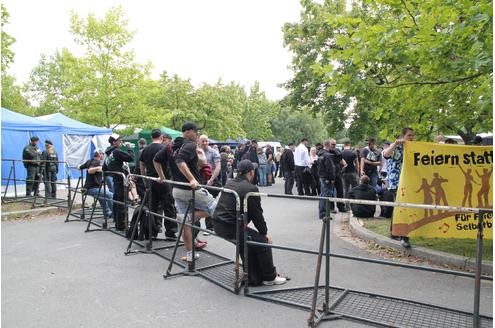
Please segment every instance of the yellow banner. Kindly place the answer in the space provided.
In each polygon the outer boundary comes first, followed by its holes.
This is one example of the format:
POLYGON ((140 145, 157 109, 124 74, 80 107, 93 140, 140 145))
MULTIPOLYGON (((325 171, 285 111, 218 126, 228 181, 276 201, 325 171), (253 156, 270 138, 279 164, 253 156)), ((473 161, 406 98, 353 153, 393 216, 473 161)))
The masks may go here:
MULTIPOLYGON (((409 203, 481 208, 492 208, 493 204, 492 187, 493 157, 493 146, 454 145, 419 142, 405 142, 403 164, 397 194, 396 201, 409 203)), ((436 210, 397 207, 394 211, 392 232, 395 236, 454 238, 477 238, 478 214, 436 210)), ((493 213, 484 214, 484 238, 493 239, 493 213)))

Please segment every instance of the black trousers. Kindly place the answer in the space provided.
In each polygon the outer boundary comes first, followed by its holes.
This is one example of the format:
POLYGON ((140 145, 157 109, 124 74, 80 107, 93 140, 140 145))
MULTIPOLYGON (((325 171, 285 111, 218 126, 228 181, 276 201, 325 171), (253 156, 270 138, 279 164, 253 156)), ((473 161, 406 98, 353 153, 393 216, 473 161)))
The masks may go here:
MULTIPOLYGON (((163 183, 159 183, 151 180, 151 195, 150 208, 152 212, 159 214, 163 213, 165 217, 170 218, 176 219, 176 211, 170 185, 163 183)), ((174 236, 177 231, 177 223, 166 219, 164 220, 165 232, 165 236, 174 236)), ((157 226, 161 227, 161 217, 155 215, 155 222, 157 226)))
POLYGON ((311 175, 309 174, 304 173, 304 171, 305 167, 301 166, 296 166, 295 172, 296 176, 297 184, 298 195, 307 195, 307 196, 311 195, 311 189, 310 191, 311 183, 311 175))
MULTIPOLYGON (((341 174, 339 173, 340 174, 336 174, 334 188, 335 186, 336 192, 336 197, 339 198, 343 198, 343 183, 341 174)), ((340 211, 344 211, 346 210, 345 205, 344 203, 338 202, 337 201, 337 206, 339 210, 340 211)), ((332 209, 334 209, 334 204, 332 201, 330 207, 332 209)))
MULTIPOLYGON (((248 277, 249 285, 256 286, 260 285, 264 281, 272 281, 277 275, 275 266, 273 264, 273 258, 271 248, 251 245, 248 248, 248 277)), ((244 235, 247 234, 248 240, 263 243, 267 243, 267 239, 257 231, 248 227, 245 229, 240 229, 239 242, 240 240, 240 256, 245 264, 244 253, 244 235)), ((214 227, 216 234, 227 239, 235 240, 236 234, 236 224, 229 224, 219 220, 215 220, 214 227)))
POLYGON ((292 195, 293 185, 294 185, 295 173, 294 171, 286 171, 284 172, 285 176, 285 186, 284 184, 285 190, 285 194, 292 195))
POLYGON ((33 190, 36 196, 39 192, 40 169, 41 168, 37 165, 31 165, 29 164, 26 169, 27 170, 26 185, 26 196, 30 196, 33 190))
POLYGON ((45 193, 46 197, 51 197, 55 198, 56 196, 57 187, 56 183, 57 179, 57 173, 55 172, 45 172, 44 175, 45 193))
MULTIPOLYGON (((125 209, 124 205, 113 202, 113 213, 116 229, 122 231, 126 229, 125 222, 125 209)), ((124 202, 125 195, 124 184, 123 179, 121 175, 112 175, 113 179, 114 186, 113 201, 124 202)))

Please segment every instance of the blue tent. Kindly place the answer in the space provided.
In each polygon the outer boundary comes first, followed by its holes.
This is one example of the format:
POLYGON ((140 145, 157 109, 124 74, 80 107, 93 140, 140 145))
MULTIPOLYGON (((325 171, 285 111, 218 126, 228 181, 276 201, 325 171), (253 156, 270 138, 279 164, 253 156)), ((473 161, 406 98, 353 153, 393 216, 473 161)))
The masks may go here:
MULTIPOLYGON (((93 143, 97 144, 97 137, 101 138, 106 146, 108 145, 107 138, 112 133, 111 129, 95 127, 72 119, 62 114, 55 114, 47 115, 35 118, 10 111, 3 108, 1 109, 2 165, 2 185, 6 185, 6 180, 10 173, 13 178, 12 167, 12 161, 6 160, 18 160, 22 159, 22 148, 27 145, 31 136, 37 136, 40 140, 39 145, 42 150, 44 149, 44 141, 48 139, 51 140, 55 149, 59 155, 59 159, 68 163, 69 167, 76 167, 89 158, 94 147, 93 143)), ((67 172, 65 165, 63 170, 60 166, 58 179, 65 179, 68 172, 72 178, 79 178, 79 170, 71 170, 67 172)), ((24 168, 21 162, 16 162, 15 167, 16 179, 25 179, 26 173, 24 168)))
MULTIPOLYGON (((2 185, 5 185, 8 177, 12 178, 15 169, 16 179, 25 179, 26 173, 22 162, 12 160, 22 160, 22 151, 25 145, 29 144, 29 139, 33 136, 39 137, 42 143, 45 139, 56 140, 61 134, 61 126, 53 123, 39 121, 35 118, 17 113, 1 108, 1 148, 2 170, 2 185)), ((58 153, 62 152, 62 144, 54 145, 58 153)))

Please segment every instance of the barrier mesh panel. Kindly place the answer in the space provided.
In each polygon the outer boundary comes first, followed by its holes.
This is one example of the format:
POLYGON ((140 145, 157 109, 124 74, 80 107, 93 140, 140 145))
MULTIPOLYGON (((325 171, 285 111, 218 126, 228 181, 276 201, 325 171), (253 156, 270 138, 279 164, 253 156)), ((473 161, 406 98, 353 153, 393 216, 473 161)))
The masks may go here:
MULTIPOLYGON (((199 251, 198 253, 200 257, 195 261, 195 265, 197 270, 201 270, 203 268, 222 263, 229 261, 229 259, 223 257, 215 254, 208 251, 199 251)), ((175 263, 185 268, 186 262, 181 260, 181 257, 186 256, 186 250, 184 246, 179 246, 175 258, 174 263, 175 263)), ((168 260, 171 260, 173 251, 173 248, 166 248, 164 249, 159 249, 155 250, 155 253, 163 257, 168 260)))
MULTIPOLYGON (((235 278, 235 265, 233 261, 217 266, 201 269, 199 270, 200 274, 205 278, 218 284, 234 292, 235 278)), ((242 270, 240 268, 239 279, 241 279, 243 274, 242 270)))
MULTIPOLYGON (((332 310, 332 312, 348 316, 356 317, 398 327, 473 327, 473 319, 472 315, 457 311, 418 303, 362 293, 354 292, 349 292, 332 310)), ((482 316, 481 321, 481 327, 492 327, 493 320, 482 316)))
MULTIPOLYGON (((443 327, 447 328, 456 327, 473 327, 473 315, 464 312, 398 299, 352 291, 346 292, 342 289, 330 287, 330 304, 343 294, 339 302, 330 309, 331 313, 386 326, 401 327, 443 327)), ((310 309, 311 307, 313 288, 307 288, 276 290, 262 292, 252 291, 248 295, 270 301, 288 304, 310 309)), ((318 310, 322 310, 322 306, 324 299, 324 287, 320 287, 318 291, 317 306, 318 310)), ((487 317, 480 317, 481 327, 492 327, 494 319, 487 317)))

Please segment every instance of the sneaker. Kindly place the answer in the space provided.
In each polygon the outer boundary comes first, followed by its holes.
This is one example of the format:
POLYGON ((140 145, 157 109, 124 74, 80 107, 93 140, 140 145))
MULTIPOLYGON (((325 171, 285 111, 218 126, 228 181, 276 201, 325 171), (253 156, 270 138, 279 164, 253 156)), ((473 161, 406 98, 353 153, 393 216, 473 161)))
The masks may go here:
POLYGON ((402 237, 400 240, 401 246, 405 248, 410 248, 411 246, 410 241, 409 243, 409 238, 405 237, 402 237))
POLYGON ((208 236, 211 234, 209 232, 205 231, 203 232, 203 236, 208 236))
MULTIPOLYGON (((186 256, 182 256, 181 259, 183 261, 192 262, 192 252, 187 252, 186 256)), ((200 258, 200 254, 199 253, 195 253, 195 259, 199 259, 200 258)))
POLYGON ((268 286, 279 285, 285 284, 287 281, 288 280, 284 277, 276 276, 275 279, 274 279, 270 281, 264 281, 263 280, 262 285, 268 286))

